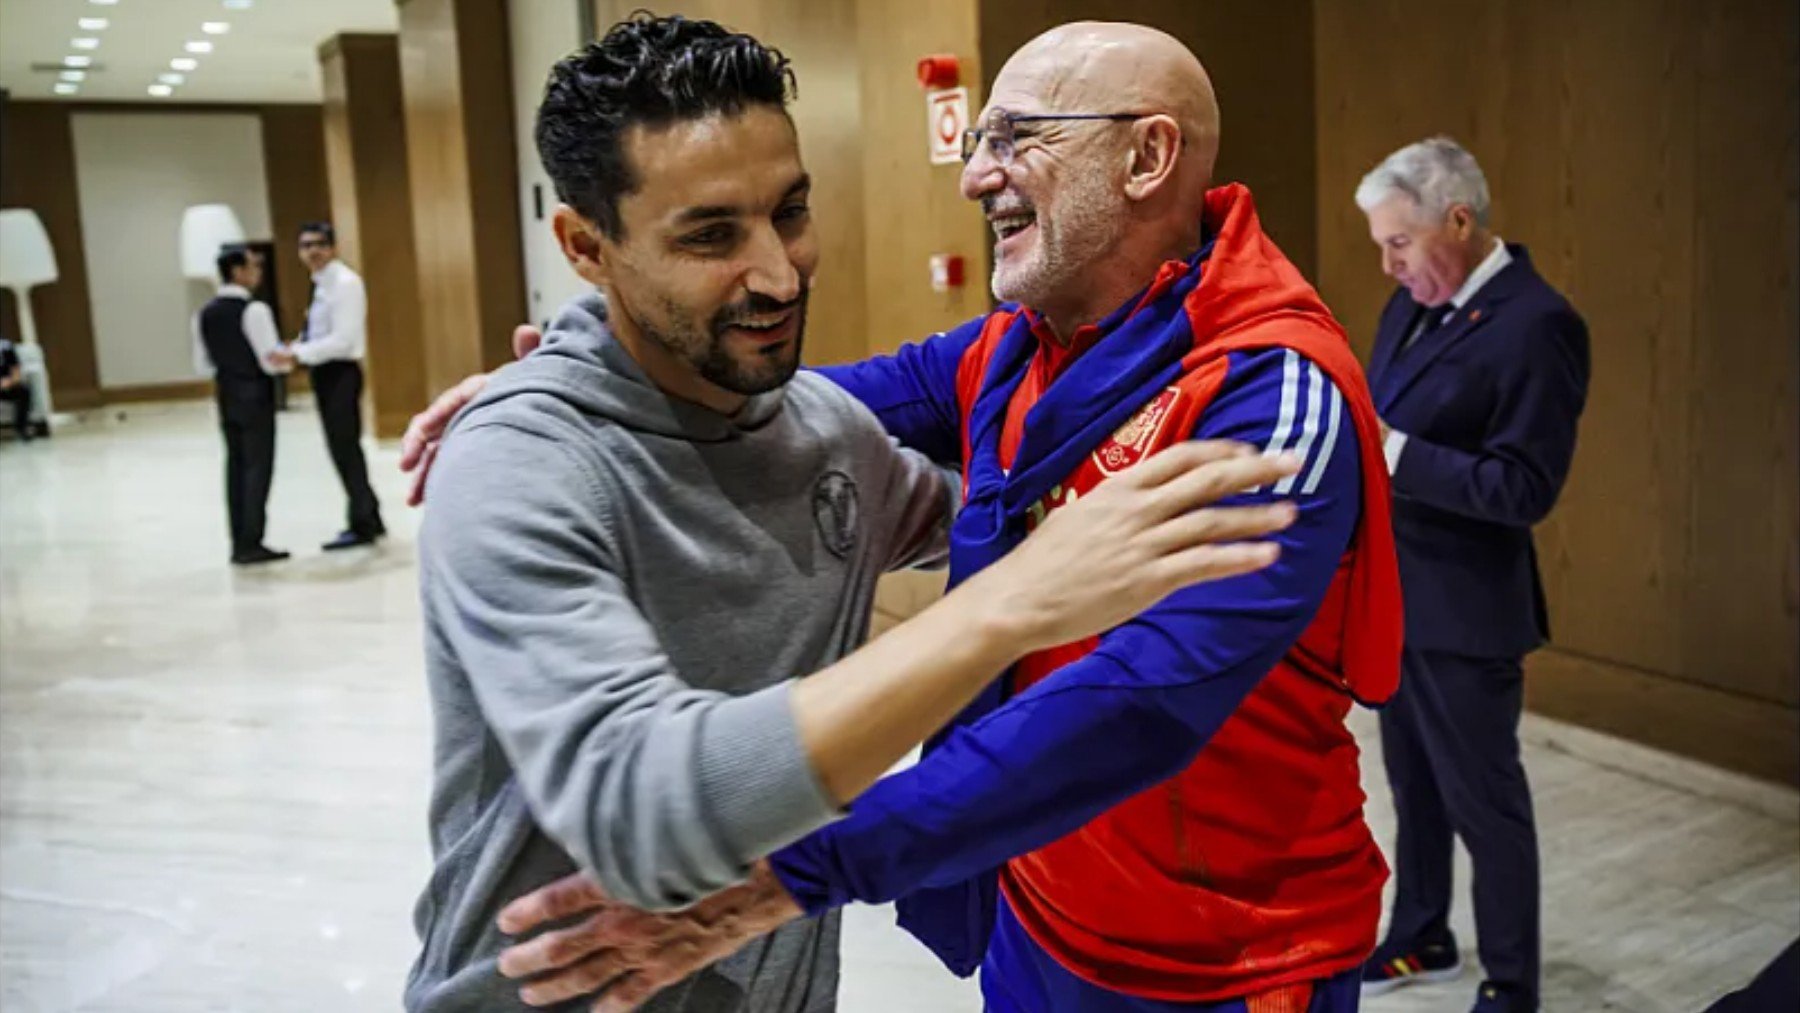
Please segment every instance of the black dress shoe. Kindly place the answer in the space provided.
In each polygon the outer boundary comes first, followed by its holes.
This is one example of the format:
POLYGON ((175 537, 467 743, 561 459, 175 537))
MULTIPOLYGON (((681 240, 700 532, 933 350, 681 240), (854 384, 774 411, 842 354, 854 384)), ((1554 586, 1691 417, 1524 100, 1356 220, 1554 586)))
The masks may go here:
POLYGON ((236 565, 255 565, 284 560, 291 558, 291 553, 258 545, 235 553, 231 556, 231 562, 236 565))
POLYGON ((374 544, 385 532, 360 533, 351 530, 347 530, 321 546, 324 551, 335 551, 370 545, 374 544))

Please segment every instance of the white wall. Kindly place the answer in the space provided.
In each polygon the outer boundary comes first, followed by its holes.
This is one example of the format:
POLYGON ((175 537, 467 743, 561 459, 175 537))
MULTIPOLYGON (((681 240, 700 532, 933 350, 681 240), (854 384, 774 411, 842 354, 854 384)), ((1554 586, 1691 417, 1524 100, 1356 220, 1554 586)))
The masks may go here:
POLYGON ((581 45, 578 4, 589 0, 512 0, 509 4, 510 34, 520 188, 519 196, 529 315, 534 323, 542 323, 564 302, 589 288, 569 267, 550 230, 550 216, 558 204, 553 187, 538 158, 533 135, 537 108, 550 67, 581 45), (541 194, 542 218, 538 217, 539 199, 533 187, 541 194))
POLYGON ((184 210, 191 205, 217 202, 231 205, 251 239, 271 238, 260 121, 253 113, 76 113, 72 118, 78 194, 93 314, 99 378, 102 388, 194 381, 189 319, 210 294, 209 287, 182 278, 179 259, 179 228, 184 210))

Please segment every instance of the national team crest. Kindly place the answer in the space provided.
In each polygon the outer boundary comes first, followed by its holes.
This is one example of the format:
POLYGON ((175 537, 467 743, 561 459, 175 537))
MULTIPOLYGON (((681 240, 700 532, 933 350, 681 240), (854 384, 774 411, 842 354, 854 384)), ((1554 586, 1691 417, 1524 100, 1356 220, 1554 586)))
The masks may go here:
POLYGON ((1109 476, 1130 467, 1143 458, 1170 417, 1181 395, 1176 387, 1168 387, 1133 415, 1107 440, 1093 452, 1093 461, 1102 473, 1109 476))

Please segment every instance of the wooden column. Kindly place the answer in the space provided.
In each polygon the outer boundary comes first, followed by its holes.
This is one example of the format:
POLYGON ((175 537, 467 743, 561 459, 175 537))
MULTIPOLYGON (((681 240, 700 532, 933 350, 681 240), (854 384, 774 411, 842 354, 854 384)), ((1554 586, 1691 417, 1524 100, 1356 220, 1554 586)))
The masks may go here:
POLYGON ((511 359, 510 334, 526 317, 512 106, 508 21, 503 0, 400 0, 400 65, 405 84, 405 128, 409 152, 424 329, 423 366, 431 390, 443 389, 469 373, 492 368, 511 359))
MULTIPOLYGON (((31 291, 34 318, 51 379, 53 399, 59 411, 91 407, 100 402, 98 370, 75 170, 75 157, 68 105, 48 102, 9 102, 5 114, 5 136, 0 145, 0 205, 36 210, 49 237, 57 264, 59 280, 31 291)), ((9 291, 0 298, 0 324, 6 335, 17 340, 19 329, 12 297, 9 291)))
POLYGON ((369 299, 367 373, 376 436, 386 438, 400 436, 410 416, 426 404, 430 391, 425 374, 413 207, 408 170, 408 149, 401 95, 398 39, 388 34, 342 34, 329 40, 319 49, 324 83, 325 151, 331 198, 331 216, 337 231, 341 258, 364 277, 369 299))

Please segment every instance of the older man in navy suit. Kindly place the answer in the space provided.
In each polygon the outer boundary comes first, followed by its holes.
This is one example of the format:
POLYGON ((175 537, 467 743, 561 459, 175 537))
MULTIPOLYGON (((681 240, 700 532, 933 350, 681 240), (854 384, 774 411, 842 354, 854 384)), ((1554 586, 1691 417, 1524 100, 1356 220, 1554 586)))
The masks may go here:
POLYGON ((1486 977, 1475 998, 1475 1011, 1531 1011, 1538 1006, 1540 960, 1538 852, 1531 799, 1517 736, 1522 704, 1522 657, 1548 639, 1548 621, 1530 529, 1553 508, 1569 470, 1590 373, 1587 328, 1570 304, 1535 271, 1524 247, 1503 242, 1489 230, 1489 188, 1475 159, 1452 140, 1436 137, 1398 150, 1364 178, 1355 195, 1381 251, 1383 271, 1400 284, 1382 314, 1370 366, 1370 381, 1383 425, 1407 618, 1402 687, 1381 718, 1384 757, 1397 811, 1396 896, 1386 939, 1364 970, 1364 995, 1461 974, 1461 957, 1449 928, 1454 834, 1471 852, 1479 953, 1486 977))

